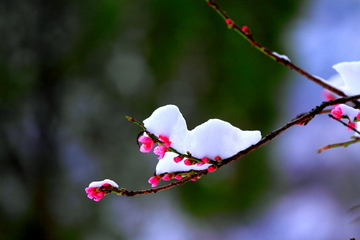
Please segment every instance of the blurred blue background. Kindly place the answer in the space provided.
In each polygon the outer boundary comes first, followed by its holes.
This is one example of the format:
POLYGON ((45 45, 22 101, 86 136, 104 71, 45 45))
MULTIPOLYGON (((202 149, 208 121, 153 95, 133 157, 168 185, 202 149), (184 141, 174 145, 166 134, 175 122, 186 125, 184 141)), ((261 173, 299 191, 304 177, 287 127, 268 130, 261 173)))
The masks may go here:
MULTIPOLYGON (((150 188, 147 179, 153 174, 157 159, 155 155, 139 153, 135 138, 141 129, 125 120, 125 114, 140 120, 147 118, 157 107, 167 104, 177 104, 191 129, 210 118, 219 118, 245 130, 259 129, 264 135, 281 126, 300 113, 308 111, 322 101, 321 88, 274 62, 256 50, 232 31, 228 30, 223 20, 203 1, 160 1, 66 0, 40 1, 6 0, 0 3, 0 184, 0 240, 31 239, 122 239, 126 240, 159 239, 287 239, 347 239, 360 236, 360 223, 351 221, 360 216, 360 211, 346 211, 360 202, 360 171, 359 147, 355 145, 345 149, 336 149, 317 154, 316 149, 330 143, 348 140, 352 133, 325 117, 317 118, 305 127, 296 126, 265 146, 238 161, 194 182, 156 194, 131 198, 109 195, 98 203, 87 199, 84 189, 92 181, 110 178, 129 191, 150 188)), ((330 67, 337 62, 360 60, 359 32, 360 2, 356 0, 317 0, 313 1, 287 0, 225 0, 218 2, 237 24, 249 26, 257 40, 273 51, 286 55, 298 65, 316 75, 327 78, 336 72, 330 67)))

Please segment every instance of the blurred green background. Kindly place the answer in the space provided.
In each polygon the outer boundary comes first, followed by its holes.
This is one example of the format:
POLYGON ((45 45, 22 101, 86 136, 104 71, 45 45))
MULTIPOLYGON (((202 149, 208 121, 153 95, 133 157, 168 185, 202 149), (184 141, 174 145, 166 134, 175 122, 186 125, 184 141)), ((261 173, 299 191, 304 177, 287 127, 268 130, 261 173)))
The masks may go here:
MULTIPOLYGON (((133 190, 150 188, 147 180, 154 171, 157 159, 155 155, 139 153, 135 138, 141 129, 127 121, 124 116, 128 115, 140 120, 147 118, 157 107, 171 103, 179 107, 191 129, 210 118, 219 118, 245 130, 259 129, 265 136, 274 125, 280 82, 287 70, 253 48, 243 39, 227 28, 223 20, 202 0, 164 1, 62 0, 5 0, 0 3, 0 182, 2 187, 0 202, 0 240, 29 239, 33 236, 37 239, 136 239, 136 233, 129 233, 129 229, 141 229, 168 208, 150 211, 157 203, 167 201, 168 207, 178 209, 192 225, 206 219, 211 227, 220 228, 225 225, 249 221, 272 199, 263 199, 273 187, 275 176, 268 167, 267 146, 226 167, 197 181, 161 193, 131 198, 110 195, 97 204, 87 198, 84 189, 91 181, 111 178, 122 187, 133 190)), ((283 52, 279 37, 301 1, 277 0, 221 0, 217 1, 236 23, 249 26, 258 41, 273 51, 283 52)))

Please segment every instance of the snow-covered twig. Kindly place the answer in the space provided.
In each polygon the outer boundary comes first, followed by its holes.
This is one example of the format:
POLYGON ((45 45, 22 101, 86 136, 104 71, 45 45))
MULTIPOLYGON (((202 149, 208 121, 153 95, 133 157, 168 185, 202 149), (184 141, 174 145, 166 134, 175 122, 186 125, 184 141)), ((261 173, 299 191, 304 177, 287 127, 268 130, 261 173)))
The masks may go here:
MULTIPOLYGON (((360 95, 348 96, 343 91, 328 82, 310 74, 295 65, 285 56, 269 50, 256 41, 248 27, 240 27, 212 0, 206 0, 207 4, 211 6, 220 16, 224 18, 228 28, 234 30, 248 41, 257 49, 272 59, 297 72, 337 95, 344 97, 324 102, 306 113, 300 115, 283 126, 271 132, 262 138, 259 130, 244 131, 231 125, 231 124, 218 119, 212 119, 191 131, 187 131, 186 122, 176 106, 168 105, 155 110, 153 114, 142 123, 131 117, 125 117, 130 121, 140 126, 143 130, 138 140, 141 152, 151 152, 155 144, 159 144, 153 150, 155 154, 159 156, 155 174, 148 181, 151 185, 152 189, 134 191, 130 191, 124 188, 118 188, 117 184, 111 180, 106 180, 92 183, 85 190, 89 198, 99 201, 104 196, 109 193, 116 193, 122 196, 134 196, 155 193, 196 180, 207 174, 216 170, 242 157, 269 142, 294 125, 306 125, 317 115, 322 114, 326 107, 351 101, 358 107, 359 103, 355 100, 360 99, 360 95), (157 188, 160 180, 168 181, 172 179, 176 181, 157 188)), ((343 68, 339 73, 345 70, 352 73, 350 77, 357 76, 360 62, 344 64, 337 66, 343 68)), ((349 88, 355 86, 351 80, 346 86, 349 88)), ((359 92, 359 84, 355 83, 356 90, 354 94, 359 92)), ((349 82, 346 77, 343 81, 349 82)), ((347 111, 345 106, 342 110, 347 111)))

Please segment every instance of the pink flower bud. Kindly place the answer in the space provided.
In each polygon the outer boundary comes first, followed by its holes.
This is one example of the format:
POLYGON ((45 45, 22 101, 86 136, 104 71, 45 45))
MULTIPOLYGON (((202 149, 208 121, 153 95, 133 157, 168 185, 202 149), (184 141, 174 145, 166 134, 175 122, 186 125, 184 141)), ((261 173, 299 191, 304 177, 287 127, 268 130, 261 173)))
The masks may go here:
POLYGON ((216 167, 214 166, 210 166, 207 168, 208 172, 214 172, 216 169, 216 167))
POLYGON ((148 183, 151 184, 151 187, 156 187, 158 184, 160 180, 159 177, 155 176, 153 176, 149 178, 148 183))
POLYGON ((182 178, 182 176, 180 175, 176 175, 174 178, 177 180, 181 180, 182 178))
POLYGON ((228 26, 228 28, 233 28, 234 24, 234 22, 229 18, 228 17, 225 21, 228 26))
POLYGON ((165 174, 162 178, 162 180, 167 181, 171 179, 171 175, 169 174, 165 174))
POLYGON ((93 200, 95 201, 99 201, 103 198, 105 194, 98 188, 94 187, 89 187, 85 189, 85 191, 87 194, 88 198, 93 200))
POLYGON ((331 110, 331 114, 333 114, 335 118, 340 119, 342 118, 343 112, 341 107, 340 106, 336 106, 335 108, 331 110))
POLYGON ((164 158, 166 151, 167 153, 167 148, 161 145, 158 145, 158 146, 154 148, 154 154, 159 155, 158 159, 160 159, 164 158))
POLYGON ((217 156, 214 158, 214 160, 219 161, 223 160, 222 159, 221 157, 217 156))
POLYGON ((246 35, 251 35, 251 31, 250 30, 247 26, 243 26, 241 29, 242 32, 246 35))
POLYGON ((152 149, 154 145, 154 141, 149 137, 147 136, 142 135, 144 136, 139 137, 138 141, 143 144, 141 145, 140 150, 140 151, 146 153, 150 152, 152 149))
POLYGON ((173 159, 175 163, 177 163, 183 160, 183 157, 181 156, 175 156, 177 157, 173 157, 175 158, 173 159))
POLYGON ((192 165, 192 161, 189 159, 185 159, 184 162, 185 165, 190 166, 192 165))
POLYGON ((204 162, 202 163, 208 163, 209 161, 210 160, 206 157, 202 157, 204 158, 200 159, 204 162))
POLYGON ((171 143, 169 140, 169 138, 163 135, 159 135, 159 140, 164 143, 165 148, 166 147, 170 147, 171 143))
POLYGON ((205 164, 202 162, 198 162, 197 161, 196 166, 203 166, 205 164))

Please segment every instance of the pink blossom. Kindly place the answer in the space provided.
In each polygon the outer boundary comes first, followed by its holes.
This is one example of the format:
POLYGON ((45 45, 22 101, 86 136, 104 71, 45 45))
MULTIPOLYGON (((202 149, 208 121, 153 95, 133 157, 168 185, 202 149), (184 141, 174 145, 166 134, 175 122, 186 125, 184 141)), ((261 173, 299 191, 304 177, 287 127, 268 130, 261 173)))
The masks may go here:
POLYGON ((174 178, 177 180, 181 180, 182 178, 182 176, 180 175, 176 175, 174 178))
POLYGON ((331 112, 334 116, 335 118, 340 119, 342 118, 343 112, 341 107, 340 106, 336 106, 335 108, 331 110, 331 112))
POLYGON ((139 137, 138 141, 143 144, 141 145, 140 150, 140 151, 146 153, 151 152, 152 149, 154 145, 154 142, 150 137, 146 136, 142 135, 144 136, 139 137))
POLYGON ((360 119, 360 112, 359 112, 356 117, 359 121, 360 119))
POLYGON ((206 163, 202 162, 198 162, 197 161, 196 166, 202 166, 206 163))
POLYGON ((199 179, 196 177, 194 178, 192 178, 191 181, 195 181, 199 179))
POLYGON ((217 156, 214 158, 214 160, 219 161, 223 160, 220 158, 222 157, 217 156))
POLYGON ((163 141, 164 146, 166 147, 170 147, 171 143, 171 141, 169 141, 169 138, 163 135, 159 135, 159 139, 162 143, 163 141))
POLYGON ((158 146, 154 148, 154 154, 159 155, 158 159, 160 159, 164 158, 166 151, 167 153, 167 148, 161 145, 158 145, 158 146))
POLYGON ((166 151, 167 153, 167 148, 170 147, 171 143, 169 140, 169 138, 163 135, 159 135, 159 139, 164 145, 164 146, 159 144, 158 146, 154 148, 154 154, 159 155, 158 159, 160 159, 164 158, 166 151))
POLYGON ((95 201, 99 201, 103 198, 105 194, 100 190, 98 189, 100 188, 92 187, 87 187, 89 188, 85 188, 85 192, 87 193, 88 198, 93 200, 95 201))
POLYGON ((160 178, 156 176, 153 176, 149 178, 148 183, 151 184, 151 187, 156 187, 158 184, 160 180, 160 178))

